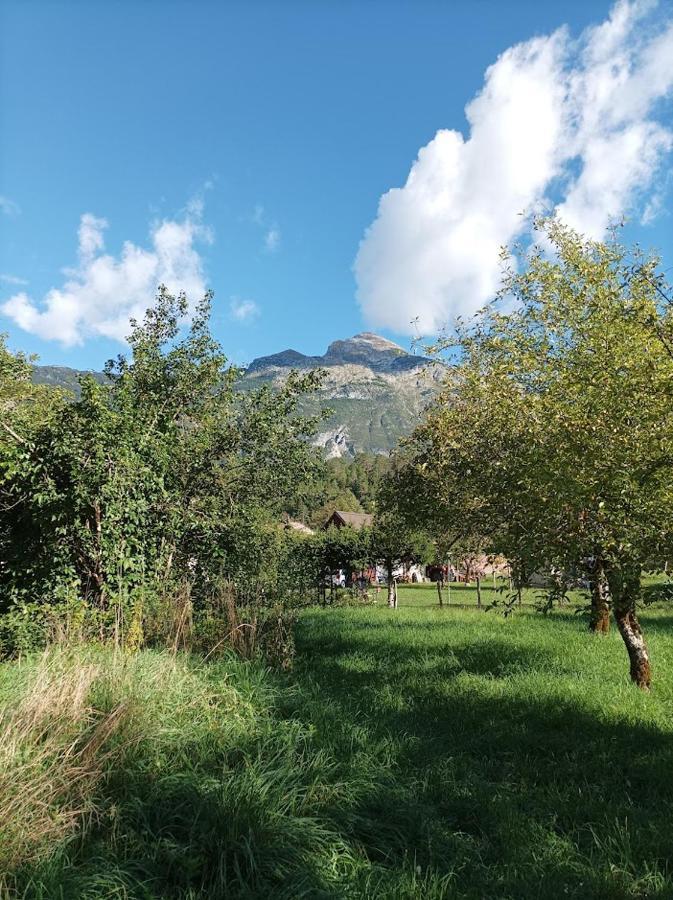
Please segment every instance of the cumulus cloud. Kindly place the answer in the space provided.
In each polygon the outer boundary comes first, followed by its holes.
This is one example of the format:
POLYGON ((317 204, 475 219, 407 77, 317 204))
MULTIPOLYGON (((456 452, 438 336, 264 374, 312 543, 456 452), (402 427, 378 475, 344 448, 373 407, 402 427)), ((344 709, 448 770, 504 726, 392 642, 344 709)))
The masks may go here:
POLYGON ((118 257, 105 253, 104 234, 108 222, 87 212, 81 218, 78 233, 78 259, 76 267, 63 270, 66 278, 62 287, 50 289, 39 302, 22 290, 0 305, 0 310, 21 328, 44 339, 54 339, 66 346, 81 345, 88 336, 102 336, 122 341, 129 334, 129 318, 141 318, 152 303, 159 284, 165 284, 171 292, 185 292, 191 302, 201 299, 206 290, 202 260, 197 244, 210 241, 211 235, 201 222, 201 209, 191 204, 182 220, 166 219, 155 223, 150 230, 148 249, 126 240, 118 257))
POLYGON ((369 322, 408 334, 416 327, 426 334, 436 332, 457 315, 471 314, 492 297, 500 282, 499 249, 524 235, 530 224, 527 215, 539 209, 554 209, 566 223, 593 237, 601 237, 612 219, 639 209, 646 222, 657 212, 656 179, 664 159, 673 147, 673 130, 662 121, 662 107, 673 89, 673 22, 656 15, 650 0, 619 0, 607 20, 573 40, 566 27, 507 49, 486 72, 483 89, 466 107, 470 135, 443 129, 419 152, 403 188, 392 189, 381 197, 377 217, 363 238, 354 265, 358 299, 369 322))
POLYGON ((230 315, 236 321, 242 323, 248 323, 259 317, 260 313, 260 309, 254 301, 237 297, 232 297, 230 303, 230 315))

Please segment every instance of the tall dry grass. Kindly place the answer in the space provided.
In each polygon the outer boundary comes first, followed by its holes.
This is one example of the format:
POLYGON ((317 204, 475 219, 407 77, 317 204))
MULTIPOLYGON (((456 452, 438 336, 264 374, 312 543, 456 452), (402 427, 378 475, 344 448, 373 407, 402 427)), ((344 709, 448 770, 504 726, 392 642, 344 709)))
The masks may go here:
POLYGON ((0 876, 42 856, 54 845, 72 836, 95 811, 92 795, 104 772, 111 751, 105 749, 110 737, 121 725, 127 712, 126 704, 119 704, 106 713, 94 710, 90 704, 91 687, 100 673, 96 664, 75 660, 61 653, 45 652, 37 666, 24 675, 18 663, 13 702, 6 702, 0 714, 0 876))

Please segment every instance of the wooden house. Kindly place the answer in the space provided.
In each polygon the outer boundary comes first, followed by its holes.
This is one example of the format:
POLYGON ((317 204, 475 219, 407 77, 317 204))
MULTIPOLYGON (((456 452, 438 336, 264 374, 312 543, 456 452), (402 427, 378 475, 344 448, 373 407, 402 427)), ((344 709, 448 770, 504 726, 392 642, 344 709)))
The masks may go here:
POLYGON ((332 526, 340 529, 346 527, 350 527, 359 530, 364 527, 372 527, 374 518, 372 514, 360 513, 335 510, 325 524, 324 529, 328 528, 332 526))

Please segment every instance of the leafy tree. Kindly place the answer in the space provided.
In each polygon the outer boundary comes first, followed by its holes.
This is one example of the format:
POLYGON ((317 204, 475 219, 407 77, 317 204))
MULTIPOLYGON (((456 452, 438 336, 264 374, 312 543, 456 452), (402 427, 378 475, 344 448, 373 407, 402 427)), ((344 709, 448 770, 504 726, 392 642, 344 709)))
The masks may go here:
POLYGON ((397 608, 397 595, 394 574, 396 566, 428 562, 434 557, 434 547, 425 533, 409 528, 403 518, 389 512, 378 516, 372 530, 371 545, 371 559, 378 564, 383 564, 386 570, 388 606, 397 608))
MULTIPOLYGON (((26 498, 23 492, 16 487, 25 471, 35 466, 37 460, 35 442, 39 430, 55 419, 64 406, 65 401, 63 392, 31 384, 32 359, 21 353, 13 353, 7 348, 4 334, 0 336, 0 524, 19 515, 26 498)), ((3 526, 0 530, 0 580, 7 575, 14 549, 11 531, 3 526)))
POLYGON ((348 575, 362 568, 368 564, 371 554, 371 530, 367 528, 357 529, 350 527, 339 528, 332 526, 317 533, 314 537, 314 546, 318 563, 318 574, 323 584, 327 581, 332 595, 334 591, 334 576, 339 570, 343 570, 348 575))
POLYGON ((4 476, 5 508, 0 512, 7 553, 1 574, 6 596, 22 595, 48 598, 60 584, 67 583, 91 604, 104 611, 119 603, 136 610, 167 583, 188 580, 195 598, 207 595, 222 577, 239 582, 241 591, 251 579, 270 589, 275 582, 276 521, 287 502, 316 469, 318 460, 308 441, 317 423, 296 414, 298 400, 317 386, 319 377, 292 375, 278 392, 264 389, 241 397, 232 388, 238 371, 230 366, 209 331, 210 294, 194 309, 187 332, 182 329, 189 308, 185 296, 174 297, 162 288, 143 323, 132 323, 129 354, 107 364, 105 384, 84 377, 80 401, 62 405, 58 413, 34 432, 30 456, 4 476))
POLYGON ((461 326, 453 344, 455 355, 444 390, 427 419, 407 443, 403 479, 407 496, 447 530, 458 519, 468 532, 487 535, 492 549, 510 559, 519 585, 536 569, 554 567, 566 572, 591 569, 594 574, 594 618, 605 621, 597 602, 609 589, 616 622, 628 652, 632 681, 647 688, 651 679, 649 654, 636 613, 642 569, 648 559, 666 556, 671 542, 673 435, 671 310, 662 302, 663 284, 654 259, 624 248, 616 241, 601 243, 584 239, 552 219, 537 223, 553 255, 536 248, 520 261, 507 257, 501 298, 508 300, 505 312, 489 307, 472 322, 461 326))

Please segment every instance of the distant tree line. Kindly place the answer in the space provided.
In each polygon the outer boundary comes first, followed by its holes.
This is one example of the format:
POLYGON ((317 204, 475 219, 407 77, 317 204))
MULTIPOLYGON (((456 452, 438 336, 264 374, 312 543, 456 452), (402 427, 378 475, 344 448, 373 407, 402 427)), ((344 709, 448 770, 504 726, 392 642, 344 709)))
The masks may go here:
POLYGON ((288 506, 288 512, 294 517, 314 528, 323 526, 335 509, 351 512, 375 513, 377 505, 377 497, 379 489, 390 469, 391 464, 388 456, 362 453, 352 458, 334 458, 326 460, 323 468, 306 493, 288 506))

